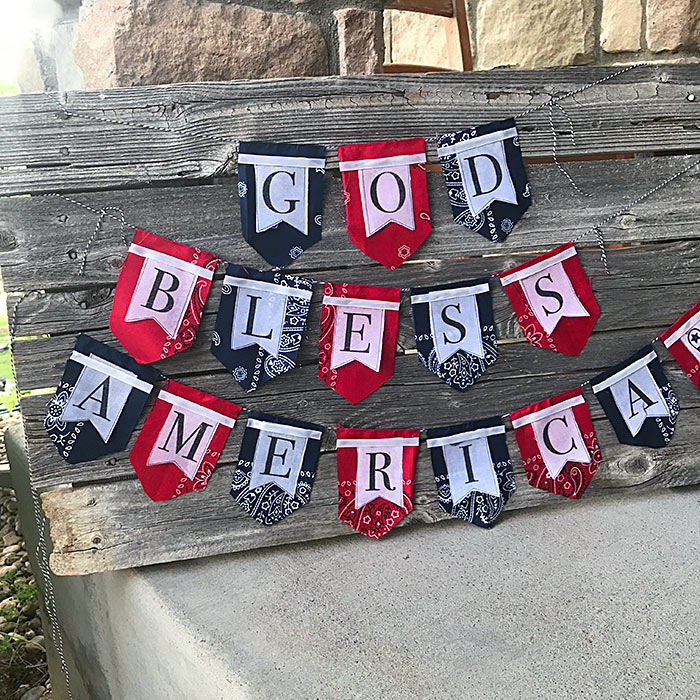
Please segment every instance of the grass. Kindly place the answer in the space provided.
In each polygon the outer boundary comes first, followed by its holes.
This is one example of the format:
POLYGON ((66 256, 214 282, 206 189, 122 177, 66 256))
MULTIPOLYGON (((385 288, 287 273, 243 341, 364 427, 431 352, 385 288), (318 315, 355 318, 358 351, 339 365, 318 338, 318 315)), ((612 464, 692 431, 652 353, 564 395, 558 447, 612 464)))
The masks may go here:
POLYGON ((0 392, 0 402, 9 412, 13 409, 17 401, 17 394, 15 389, 12 369, 11 356, 9 345, 10 338, 9 333, 7 313, 0 314, 0 346, 7 345, 5 350, 0 351, 0 378, 6 379, 6 386, 4 391, 0 392))

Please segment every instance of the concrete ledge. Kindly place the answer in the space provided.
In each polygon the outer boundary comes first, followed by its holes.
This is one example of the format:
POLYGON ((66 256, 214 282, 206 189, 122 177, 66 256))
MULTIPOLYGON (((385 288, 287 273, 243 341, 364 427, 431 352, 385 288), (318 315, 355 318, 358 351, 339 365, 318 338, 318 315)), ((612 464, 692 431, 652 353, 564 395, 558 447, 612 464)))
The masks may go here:
POLYGON ((558 698, 599 699, 695 697, 700 683, 696 654, 700 639, 698 556, 700 488, 690 487, 625 500, 565 501, 555 507, 508 513, 490 533, 457 521, 399 531, 378 542, 346 538, 78 578, 55 578, 75 700, 379 700, 481 698, 486 700, 558 698))

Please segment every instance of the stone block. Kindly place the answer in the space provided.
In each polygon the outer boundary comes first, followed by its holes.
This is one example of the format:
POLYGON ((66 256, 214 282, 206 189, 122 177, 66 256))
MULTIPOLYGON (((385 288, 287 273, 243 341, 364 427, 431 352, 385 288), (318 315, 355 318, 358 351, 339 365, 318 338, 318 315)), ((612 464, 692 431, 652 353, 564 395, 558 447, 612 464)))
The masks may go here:
POLYGON ((545 0, 480 0, 477 10, 476 67, 482 69, 502 67, 537 68, 588 63, 593 59, 594 42, 593 38, 594 0, 559 0, 555 3, 545 0))
POLYGON ((385 10, 385 41, 387 45, 387 62, 402 64, 431 66, 457 70, 462 70, 462 65, 453 65, 448 52, 446 23, 454 23, 455 19, 407 11, 385 10))
POLYGON ((73 52, 76 61, 83 71, 86 89, 131 85, 278 77, 325 75, 328 68, 327 49, 319 26, 306 15, 269 12, 245 6, 195 2, 191 0, 142 0, 137 3, 126 0, 100 0, 81 11, 76 31, 73 52))
POLYGON ((333 12, 337 25, 339 49, 339 71, 341 75, 356 74, 370 74, 381 73, 384 56, 384 47, 382 13, 370 10, 365 10, 357 8, 346 8, 333 12))
POLYGON ((652 52, 673 51, 684 47, 695 48, 700 47, 700 0, 647 0, 646 14, 647 18, 646 37, 648 47, 652 52))
POLYGON ((631 51, 637 51, 641 48, 642 0, 604 0, 602 8, 601 25, 601 48, 608 53, 631 51))

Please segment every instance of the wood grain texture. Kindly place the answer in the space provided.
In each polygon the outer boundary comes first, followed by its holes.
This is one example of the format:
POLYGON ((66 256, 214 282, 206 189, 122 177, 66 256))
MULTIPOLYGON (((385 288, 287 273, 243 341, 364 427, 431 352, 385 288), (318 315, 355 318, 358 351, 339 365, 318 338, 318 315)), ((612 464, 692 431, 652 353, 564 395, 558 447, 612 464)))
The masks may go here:
MULTIPOLYGON (((579 67, 536 71, 496 71, 395 76, 355 76, 136 87, 71 93, 61 97, 39 94, 4 98, 0 106, 0 127, 4 145, 0 157, 0 194, 8 194, 142 186, 162 182, 205 179, 228 171, 235 160, 236 139, 279 140, 336 144, 436 134, 507 117, 615 72, 613 67, 579 67), (140 126, 95 121, 89 117, 131 122, 140 126), (56 102, 65 98, 66 109, 78 116, 67 116, 56 102)), ((700 148, 699 102, 687 100, 689 94, 700 94, 700 78, 696 65, 645 65, 567 100, 566 107, 576 128, 576 146, 571 142, 565 117, 556 114, 560 153, 677 152, 700 148)), ((523 152, 530 156, 550 156, 552 139, 545 110, 519 119, 523 152)), ((329 151, 329 168, 338 165, 332 147, 329 151)), ((433 144, 429 157, 436 159, 433 144)))
MULTIPOLYGON (((602 312, 584 352, 575 358, 542 350, 526 344, 507 298, 495 279, 492 287, 501 358, 467 393, 456 392, 423 367, 416 357, 408 293, 403 293, 395 373, 385 385, 354 407, 315 377, 321 290, 317 284, 297 369, 246 395, 208 351, 222 279, 218 272, 194 347, 156 365, 173 378, 251 408, 321 423, 380 428, 429 427, 505 413, 583 382, 646 344, 700 298, 700 174, 695 170, 637 206, 623 205, 699 157, 698 104, 686 96, 700 93, 700 72, 694 65, 642 67, 566 101, 576 127, 578 146, 572 147, 562 118, 560 153, 635 152, 635 159, 567 163, 567 168, 592 198, 578 197, 552 163, 527 167, 535 203, 504 244, 494 244, 453 222, 440 171, 427 174, 434 230, 410 262, 391 272, 362 254, 347 239, 340 178, 332 152, 326 177, 323 241, 304 253, 287 271, 319 279, 407 287, 468 279, 512 266, 577 236, 613 212, 622 212, 604 227, 612 275, 605 276, 595 239, 588 237, 577 246, 602 312)), ((232 144, 237 137, 279 140, 282 124, 286 140, 337 143, 432 134, 506 116, 609 74, 609 67, 419 76, 303 79, 120 89, 67 95, 68 109, 95 117, 125 119, 172 131, 151 130, 64 116, 50 96, 30 95, 0 100, 0 131, 7 146, 0 155, 0 193, 72 192, 91 207, 120 206, 130 224, 218 253, 223 259, 263 268, 268 266, 241 238, 232 144)), ((144 495, 125 452, 77 466, 62 462, 44 432, 42 422, 48 396, 35 394, 22 399, 34 483, 41 491, 54 545, 52 567, 59 574, 79 574, 356 533, 338 520, 333 429, 326 431, 311 503, 271 529, 255 523, 228 495, 231 472, 238 456, 245 418, 235 426, 207 489, 155 504, 144 495)), ((48 293, 24 297, 19 312, 15 360, 21 390, 44 390, 56 386, 78 331, 119 348, 107 325, 123 251, 116 222, 110 219, 90 253, 85 276, 77 277, 80 254, 97 221, 93 213, 58 198, 32 196, 0 198, 0 263, 7 290, 45 289, 48 293)), ((700 482, 696 448, 700 425, 700 394, 663 347, 656 347, 682 406, 676 434, 670 446, 658 451, 619 445, 590 390, 585 389, 605 460, 584 498, 700 482)), ((448 517, 438 509, 427 448, 421 444, 416 480, 416 508, 403 523, 434 522, 448 517)), ((532 157, 550 156, 551 136, 544 111, 519 119, 523 152, 532 157)), ((507 435, 519 490, 508 505, 509 510, 565 500, 527 485, 512 432, 507 435)))

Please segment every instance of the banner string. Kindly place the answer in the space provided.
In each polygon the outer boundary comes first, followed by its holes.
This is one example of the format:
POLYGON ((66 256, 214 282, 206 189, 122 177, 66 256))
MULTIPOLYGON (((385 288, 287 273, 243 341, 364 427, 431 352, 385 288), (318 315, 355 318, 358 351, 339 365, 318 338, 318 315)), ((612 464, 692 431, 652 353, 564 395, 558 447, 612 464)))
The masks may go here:
MULTIPOLYGON (((73 700, 70 679, 70 674, 67 664, 64 647, 63 636, 58 617, 52 574, 49 563, 49 556, 46 543, 47 537, 47 519, 41 505, 40 496, 33 482, 33 468, 27 435, 23 426, 23 446, 27 461, 29 486, 32 498, 35 521, 37 526, 37 543, 35 553, 44 588, 44 606, 49 618, 51 637, 55 649, 59 657, 60 664, 64 679, 68 700, 73 700)), ((18 290, 23 295, 14 306, 11 312, 9 326, 11 367, 20 409, 23 415, 22 394, 19 390, 15 360, 15 346, 18 311, 24 300, 35 294, 42 296, 46 294, 46 290, 40 289, 18 290)))

